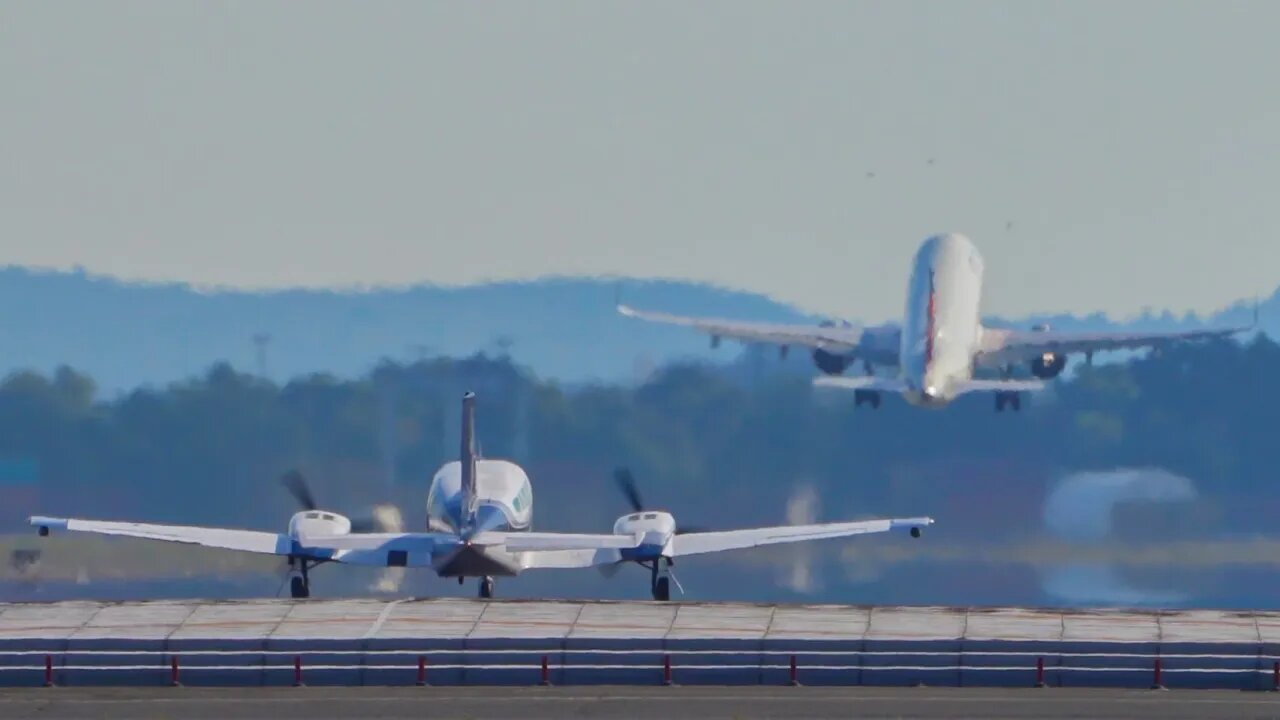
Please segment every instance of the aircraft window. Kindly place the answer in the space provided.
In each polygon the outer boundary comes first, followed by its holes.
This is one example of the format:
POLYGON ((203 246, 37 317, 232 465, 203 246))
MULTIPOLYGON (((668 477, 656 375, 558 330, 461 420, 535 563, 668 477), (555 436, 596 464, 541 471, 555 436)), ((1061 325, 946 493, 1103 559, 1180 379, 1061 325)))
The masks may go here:
POLYGON ((326 520, 335 520, 335 518, 332 514, 324 513, 326 514, 322 514, 322 518, 326 520))
POLYGON ((645 520, 649 520, 656 519, 657 516, 656 513, 647 513, 643 516, 645 520))
POLYGON ((321 514, 317 512, 310 512, 305 515, 306 518, 311 519, 319 519, 321 516, 321 514))
POLYGON ((633 520, 638 520, 642 517, 639 513, 629 515, 627 519, 630 520, 635 521, 633 520))

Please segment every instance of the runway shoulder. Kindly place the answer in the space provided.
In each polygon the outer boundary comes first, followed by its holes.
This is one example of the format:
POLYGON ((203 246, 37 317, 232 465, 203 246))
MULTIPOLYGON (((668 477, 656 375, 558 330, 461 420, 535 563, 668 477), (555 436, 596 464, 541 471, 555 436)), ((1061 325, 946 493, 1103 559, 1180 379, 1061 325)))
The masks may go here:
POLYGON ((1228 718, 1274 716, 1280 712, 1280 695, 1262 692, 1065 689, 862 688, 750 687, 582 687, 485 687, 463 688, 404 687, 170 688, 68 688, 0 689, 0 718, 32 718, 270 718, 274 720, 361 717, 395 720, 426 717, 441 718, 628 718, 648 716, 710 720, 716 718, 840 718, 857 717, 936 718, 1228 718))

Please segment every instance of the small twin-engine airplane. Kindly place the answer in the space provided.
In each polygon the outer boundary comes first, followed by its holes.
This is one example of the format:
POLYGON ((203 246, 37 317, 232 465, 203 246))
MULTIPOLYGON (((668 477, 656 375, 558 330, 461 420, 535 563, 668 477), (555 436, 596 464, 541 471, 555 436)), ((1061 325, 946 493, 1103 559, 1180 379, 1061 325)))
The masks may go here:
POLYGON ((654 600, 670 600, 671 565, 677 557, 773 544, 843 537, 905 529, 915 538, 934 520, 924 517, 697 532, 680 529, 671 513, 643 508, 629 472, 620 471, 618 478, 635 511, 617 519, 610 534, 581 534, 532 532, 532 487, 526 472, 510 461, 478 458, 474 434, 475 395, 467 392, 462 403, 461 460, 445 463, 434 476, 427 498, 428 532, 352 532, 352 519, 336 513, 317 509, 299 475, 286 476, 287 483, 307 508, 291 517, 286 534, 247 530, 74 519, 34 516, 29 519, 43 537, 53 529, 158 540, 287 557, 290 569, 292 598, 310 597, 309 569, 326 562, 382 567, 430 567, 441 577, 480 578, 479 596, 493 597, 494 576, 514 576, 529 568, 596 568, 609 575, 624 563, 635 562, 651 570, 651 589, 654 600))
POLYGON ((911 270, 902 322, 862 328, 850 324, 792 325, 757 323, 711 318, 686 317, 617 306, 621 314, 649 321, 687 326, 710 335, 713 348, 725 337, 752 343, 775 344, 783 355, 791 345, 811 347, 814 364, 823 375, 813 381, 818 386, 855 390, 855 406, 865 403, 878 409, 882 392, 901 394, 910 404, 941 408, 966 392, 993 392, 996 411, 1021 410, 1021 392, 1039 390, 1065 369, 1068 354, 1079 353, 1091 361, 1093 352, 1156 347, 1172 342, 1229 336, 1254 326, 1167 332, 1059 332, 1042 325, 1027 331, 984 327, 980 315, 984 262, 974 243, 961 234, 942 234, 927 238, 917 250, 911 270), (1026 363, 1033 379, 1014 379, 1015 366, 1026 363), (864 376, 842 376, 855 361, 863 364, 864 376), (978 368, 998 372, 999 378, 975 378, 978 368), (876 375, 875 367, 893 368, 893 375, 876 375))

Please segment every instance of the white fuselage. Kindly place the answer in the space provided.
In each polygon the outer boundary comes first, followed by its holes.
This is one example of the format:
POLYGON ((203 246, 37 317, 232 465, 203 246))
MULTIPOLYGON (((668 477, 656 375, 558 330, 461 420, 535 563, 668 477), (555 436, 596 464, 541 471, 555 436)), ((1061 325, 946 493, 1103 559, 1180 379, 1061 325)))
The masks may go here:
POLYGON ((971 241, 959 233, 931 236, 923 242, 914 258, 907 294, 904 320, 901 331, 899 357, 901 378, 906 386, 905 399, 915 405, 938 406, 947 403, 958 394, 958 385, 972 378, 975 357, 979 351, 983 331, 980 315, 980 302, 983 267, 981 255, 971 241))
MULTIPOLYGON (((532 528, 533 502, 531 482, 521 466, 505 460, 478 459, 476 463, 476 497, 475 530, 480 531, 527 531, 532 528)), ((433 477, 427 497, 428 529, 438 532, 461 533, 463 529, 462 465, 458 460, 443 465, 433 477)), ((480 576, 517 574, 521 560, 515 555, 491 547, 467 546, 452 554, 441 558, 436 567, 439 574, 446 576, 480 576)))

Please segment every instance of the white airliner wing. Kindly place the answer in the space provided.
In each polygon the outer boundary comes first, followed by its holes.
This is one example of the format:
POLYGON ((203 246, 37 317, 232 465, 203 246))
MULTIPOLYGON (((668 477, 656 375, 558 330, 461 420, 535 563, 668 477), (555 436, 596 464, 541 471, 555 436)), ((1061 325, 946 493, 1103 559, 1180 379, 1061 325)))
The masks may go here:
POLYGON ((681 556, 755 547, 763 545, 799 542, 885 532, 897 529, 923 528, 933 523, 932 518, 918 517, 901 519, 882 519, 851 522, 769 527, 726 531, 681 534, 672 537, 672 556, 681 556))
POLYGON ((257 531, 189 526, 151 524, 34 516, 28 520, 31 525, 52 530, 60 530, 173 542, 255 553, 278 555, 289 555, 291 546, 289 535, 257 531))
POLYGON ((1040 331, 1023 331, 985 328, 983 332, 982 352, 979 360, 988 365, 1029 360, 1046 353, 1063 354, 1146 348, 1179 341, 1191 341, 1228 336, 1253 329, 1254 325, 1238 327, 1169 332, 1093 332, 1077 333, 1048 330, 1040 331))
POLYGON ((638 310, 625 305, 617 305, 619 314, 648 321, 691 327, 715 337, 721 337, 753 342, 814 347, 833 352, 848 353, 856 350, 862 337, 862 329, 854 327, 752 323, 714 318, 688 317, 638 310))

